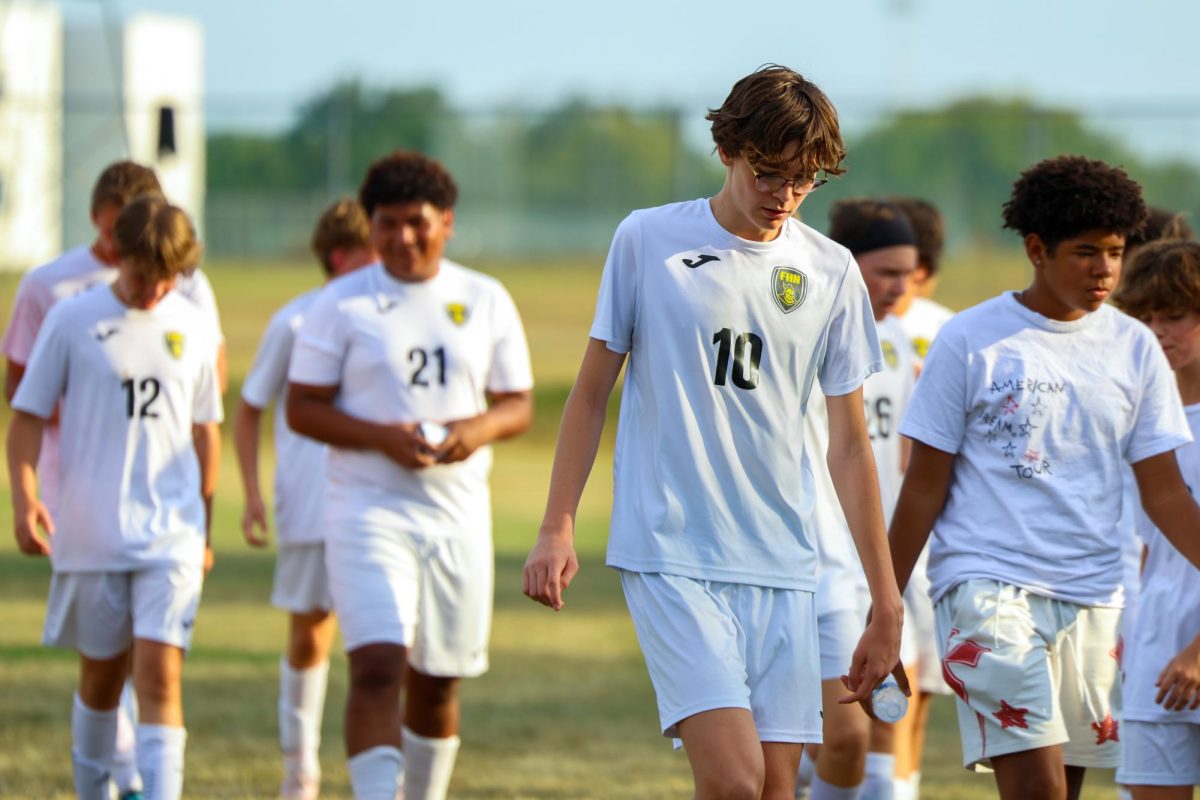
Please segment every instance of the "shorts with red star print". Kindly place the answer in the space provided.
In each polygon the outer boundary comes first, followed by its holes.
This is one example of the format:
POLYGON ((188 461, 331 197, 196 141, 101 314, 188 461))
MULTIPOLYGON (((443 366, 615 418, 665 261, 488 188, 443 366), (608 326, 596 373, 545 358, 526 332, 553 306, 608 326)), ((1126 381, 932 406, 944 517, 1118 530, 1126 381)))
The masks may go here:
POLYGON ((958 715, 965 767, 972 769, 988 768, 992 757, 1060 745, 1067 766, 1114 768, 1120 762, 1120 608, 1084 606, 1035 594, 1020 587, 990 579, 975 579, 956 585, 935 604, 943 678, 958 697, 958 715))

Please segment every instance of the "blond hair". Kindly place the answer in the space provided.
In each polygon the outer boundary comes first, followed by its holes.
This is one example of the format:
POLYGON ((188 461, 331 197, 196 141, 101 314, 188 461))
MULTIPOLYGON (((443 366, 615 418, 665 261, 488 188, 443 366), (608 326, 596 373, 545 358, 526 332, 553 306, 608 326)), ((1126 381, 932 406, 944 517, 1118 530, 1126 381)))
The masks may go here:
POLYGON ((317 222, 311 238, 311 249, 321 263, 327 275, 333 275, 335 268, 332 262, 332 252, 337 249, 346 250, 369 247, 369 221, 361 205, 355 199, 345 198, 336 202, 322 213, 317 222))

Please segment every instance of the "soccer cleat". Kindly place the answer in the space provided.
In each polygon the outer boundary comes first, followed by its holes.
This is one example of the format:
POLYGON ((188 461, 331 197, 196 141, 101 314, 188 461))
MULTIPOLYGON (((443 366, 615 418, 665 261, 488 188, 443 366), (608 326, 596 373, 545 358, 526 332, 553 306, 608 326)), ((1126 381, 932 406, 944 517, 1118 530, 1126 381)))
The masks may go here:
POLYGON ((120 800, 143 800, 143 793, 139 790, 132 790, 119 795, 120 800))
POLYGON ((311 775, 289 774, 285 779, 280 790, 280 800, 316 800, 319 794, 319 778, 311 775))

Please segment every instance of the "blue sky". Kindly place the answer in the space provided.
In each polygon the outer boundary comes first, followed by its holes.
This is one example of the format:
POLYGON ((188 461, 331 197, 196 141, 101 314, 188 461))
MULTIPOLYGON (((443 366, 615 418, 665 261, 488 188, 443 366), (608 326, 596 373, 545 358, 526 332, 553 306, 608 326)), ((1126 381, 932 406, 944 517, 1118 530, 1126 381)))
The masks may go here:
MULTIPOLYGON (((293 105, 341 78, 358 77, 379 85, 437 84, 460 107, 544 106, 571 95, 646 105, 662 102, 697 111, 720 101, 734 80, 765 62, 786 63, 811 77, 831 95, 850 126, 894 105, 929 105, 967 94, 1021 95, 1076 108, 1122 132, 1148 151, 1186 150, 1200 140, 1200 83, 1190 59, 1198 47, 1200 4, 1184 0, 1002 0, 834 0, 763 5, 710 0, 670 3, 653 0, 606 0, 590 3, 537 0, 426 2, 399 0, 290 0, 110 0, 108 7, 127 14, 147 10, 190 15, 205 26, 210 125, 266 128, 286 123, 293 105)), ((97 13, 85 2, 71 2, 72 13, 97 13)))

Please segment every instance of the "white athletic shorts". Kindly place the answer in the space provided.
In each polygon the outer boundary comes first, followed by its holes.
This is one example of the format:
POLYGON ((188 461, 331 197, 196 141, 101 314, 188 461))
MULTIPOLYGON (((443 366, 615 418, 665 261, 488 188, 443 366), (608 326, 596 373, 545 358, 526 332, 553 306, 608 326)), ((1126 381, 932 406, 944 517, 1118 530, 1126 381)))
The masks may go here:
POLYGON ((398 529, 385 509, 367 508, 348 518, 329 517, 333 521, 325 546, 330 588, 347 653, 372 643, 398 644, 408 648, 408 664, 421 673, 437 677, 475 677, 487 671, 493 588, 493 547, 489 530, 469 536, 427 536, 398 529))
POLYGON ((1085 606, 1040 596, 995 580, 975 579, 953 586, 935 606, 945 680, 958 696, 958 713, 965 767, 990 766, 990 757, 1061 744, 1067 766, 1115 768, 1120 760, 1121 688, 1117 648, 1121 609, 1085 606))
POLYGON ((945 695, 954 694, 943 677, 938 644, 938 638, 934 608, 928 592, 930 584, 924 572, 914 572, 904 593, 906 638, 917 663, 918 683, 917 689, 922 693, 945 695))
POLYGON ((135 639, 160 642, 187 650, 190 645, 203 582, 203 568, 199 565, 166 565, 126 572, 53 572, 42 642, 46 645, 75 650, 92 660, 106 660, 124 653, 135 639))
POLYGON ((1200 785, 1200 723, 1143 722, 1127 720, 1122 723, 1120 731, 1122 746, 1121 762, 1116 775, 1117 783, 1130 786, 1183 786, 1200 785))
POLYGON ((678 722, 698 713, 721 708, 744 708, 752 713, 761 742, 821 743, 822 737, 820 662, 813 593, 693 579, 660 573, 639 573, 619 570, 624 593, 657 697, 662 735, 678 737, 678 722))
POLYGON ((276 607, 289 612, 299 614, 317 611, 328 611, 333 608, 325 559, 325 546, 323 542, 297 544, 280 544, 277 554, 271 603, 276 607))

